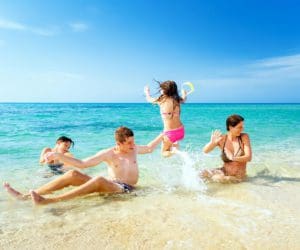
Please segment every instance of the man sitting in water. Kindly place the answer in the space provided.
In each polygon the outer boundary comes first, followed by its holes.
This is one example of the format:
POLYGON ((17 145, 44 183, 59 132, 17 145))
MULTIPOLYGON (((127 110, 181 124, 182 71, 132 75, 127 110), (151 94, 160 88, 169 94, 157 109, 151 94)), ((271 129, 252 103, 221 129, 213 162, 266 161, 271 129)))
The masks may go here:
POLYGON ((48 166, 53 174, 62 174, 66 172, 69 168, 68 169, 68 165, 58 161, 59 160, 50 160, 50 161, 45 158, 45 155, 50 152, 60 153, 70 157, 74 157, 73 156, 69 151, 70 147, 74 145, 74 143, 72 139, 65 136, 60 136, 56 141, 55 147, 51 148, 47 147, 43 149, 41 153, 39 162, 42 164, 48 164, 48 166))
POLYGON ((148 144, 149 145, 141 146, 135 145, 133 131, 125 127, 119 127, 115 132, 115 136, 116 146, 111 148, 99 151, 97 154, 83 160, 76 159, 57 152, 50 152, 45 155, 45 157, 48 161, 57 160, 74 166, 82 169, 95 166, 102 162, 106 162, 108 166, 108 179, 101 176, 93 178, 76 170, 70 170, 63 175, 28 194, 23 194, 12 188, 8 183, 4 183, 4 187, 9 194, 19 199, 26 199, 31 196, 35 204, 46 204, 71 199, 80 196, 97 192, 100 193, 117 193, 130 192, 138 181, 138 175, 137 154, 144 154, 151 153, 162 140, 164 134, 161 134, 148 144), (76 188, 63 194, 50 198, 46 198, 41 196, 66 187, 68 186, 77 186, 76 188))

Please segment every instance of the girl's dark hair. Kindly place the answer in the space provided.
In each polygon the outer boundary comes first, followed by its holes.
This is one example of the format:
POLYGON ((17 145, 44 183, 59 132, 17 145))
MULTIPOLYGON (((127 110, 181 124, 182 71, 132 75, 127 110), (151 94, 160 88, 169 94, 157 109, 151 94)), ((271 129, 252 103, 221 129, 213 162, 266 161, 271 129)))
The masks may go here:
POLYGON ((229 130, 229 126, 235 127, 237 125, 241 122, 245 120, 244 119, 242 116, 235 114, 234 114, 230 116, 226 119, 226 128, 228 132, 229 130))
POLYGON ((170 97, 174 100, 179 104, 184 100, 179 96, 178 91, 177 85, 175 81, 168 80, 168 81, 161 82, 156 80, 153 80, 159 84, 159 88, 163 91, 163 95, 162 93, 157 99, 156 102, 160 102, 164 100, 166 97, 170 97))
POLYGON ((56 141, 56 143, 61 142, 70 142, 71 146, 74 147, 74 143, 75 144, 73 140, 71 138, 64 136, 60 136, 56 141))

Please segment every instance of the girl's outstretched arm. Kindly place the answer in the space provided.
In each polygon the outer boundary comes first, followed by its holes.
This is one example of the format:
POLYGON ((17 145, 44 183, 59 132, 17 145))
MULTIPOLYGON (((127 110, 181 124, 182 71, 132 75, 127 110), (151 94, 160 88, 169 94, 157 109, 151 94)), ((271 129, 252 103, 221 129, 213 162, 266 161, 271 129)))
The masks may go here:
POLYGON ((182 101, 180 102, 184 103, 187 99, 187 94, 186 90, 182 90, 181 93, 182 101))
POLYGON ((148 86, 146 86, 144 87, 144 91, 146 98, 146 100, 151 103, 155 102, 156 99, 152 97, 151 98, 150 91, 150 90, 148 86))
POLYGON ((153 140, 146 145, 142 146, 137 146, 137 150, 138 154, 147 154, 153 152, 153 151, 158 145, 162 140, 164 135, 162 132, 161 134, 160 134, 153 140))

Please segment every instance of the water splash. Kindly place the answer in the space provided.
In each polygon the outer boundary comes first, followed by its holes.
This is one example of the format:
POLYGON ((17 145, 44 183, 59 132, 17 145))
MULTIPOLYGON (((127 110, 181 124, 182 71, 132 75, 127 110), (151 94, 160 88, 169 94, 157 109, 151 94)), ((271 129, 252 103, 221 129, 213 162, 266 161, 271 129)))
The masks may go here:
POLYGON ((183 162, 181 169, 182 170, 181 177, 181 184, 187 189, 197 191, 206 191, 207 187, 201 178, 199 178, 198 172, 195 170, 193 166, 195 162, 194 161, 187 152, 181 151, 177 149, 176 148, 175 153, 179 156, 180 156, 183 162))

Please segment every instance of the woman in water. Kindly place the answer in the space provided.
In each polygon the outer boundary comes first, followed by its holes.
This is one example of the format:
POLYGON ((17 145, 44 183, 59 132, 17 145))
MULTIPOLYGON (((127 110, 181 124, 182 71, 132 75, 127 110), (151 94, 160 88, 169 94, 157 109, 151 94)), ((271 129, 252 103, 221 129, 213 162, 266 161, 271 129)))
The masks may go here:
POLYGON ((252 155, 250 140, 248 134, 242 132, 244 128, 244 118, 239 115, 234 114, 228 117, 226 121, 227 134, 222 135, 220 131, 218 130, 213 131, 211 135, 211 139, 209 143, 205 145, 203 149, 204 153, 208 153, 218 146, 221 151, 221 157, 224 165, 220 168, 211 170, 205 170, 200 173, 200 176, 205 179, 210 180, 217 182, 239 182, 245 179, 246 175, 246 168, 247 162, 251 161, 252 155))
POLYGON ((184 138, 184 127, 180 119, 180 104, 185 102, 187 94, 185 90, 182 93, 182 98, 178 93, 177 84, 173 81, 168 80, 163 82, 158 82, 160 90, 161 95, 157 98, 151 97, 149 87, 145 85, 144 91, 147 101, 156 104, 160 105, 160 111, 164 127, 164 135, 162 149, 162 155, 165 157, 171 156, 172 152, 172 147, 178 148, 178 142, 184 138))

